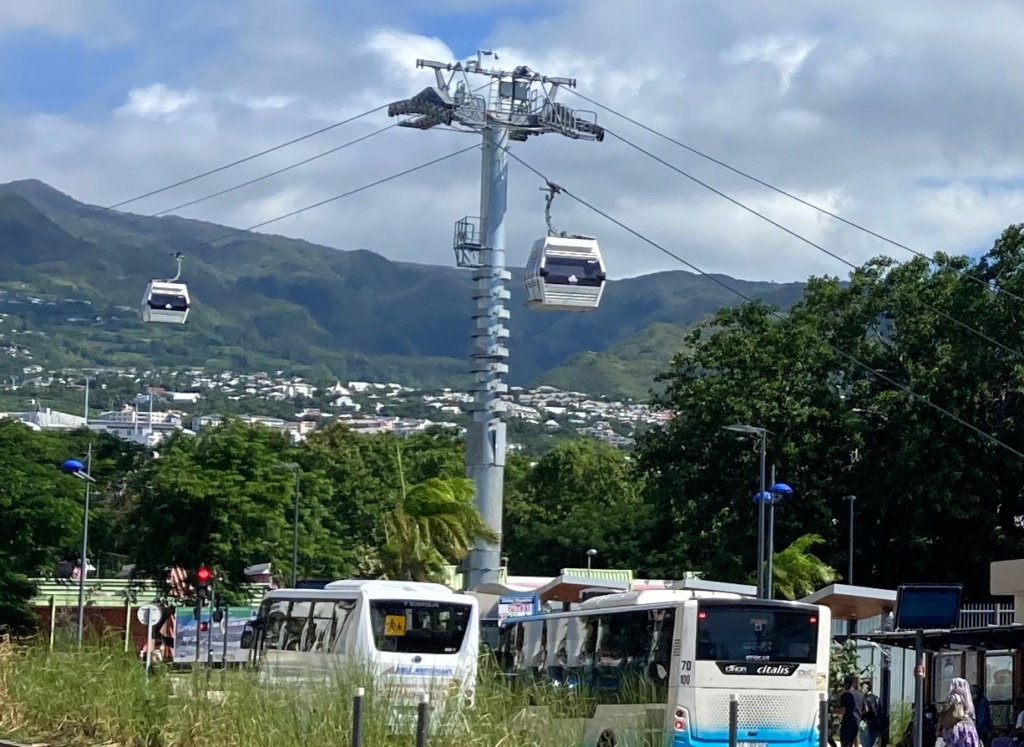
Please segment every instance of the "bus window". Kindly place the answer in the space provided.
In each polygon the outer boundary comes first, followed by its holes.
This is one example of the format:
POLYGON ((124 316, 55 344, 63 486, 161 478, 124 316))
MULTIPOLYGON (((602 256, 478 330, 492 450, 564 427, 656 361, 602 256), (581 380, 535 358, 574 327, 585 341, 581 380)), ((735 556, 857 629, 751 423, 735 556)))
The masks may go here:
POLYGON ((547 678, 552 681, 558 683, 562 682, 565 676, 565 668, 568 664, 569 652, 569 642, 568 637, 569 621, 565 618, 551 619, 546 621, 546 635, 549 642, 547 665, 547 678))
POLYGON ((819 630, 816 616, 806 611, 739 605, 721 606, 703 605, 698 608, 697 631, 697 660, 815 663, 819 630))
POLYGON ((302 650, 309 652, 322 652, 326 650, 333 639, 334 617, 334 601, 317 601, 312 604, 311 616, 303 631, 302 650))
POLYGON ((335 600, 333 640, 330 647, 331 653, 346 655, 350 644, 351 633, 354 629, 356 617, 354 613, 357 603, 353 600, 335 600))
POLYGON ((290 601, 285 600, 269 601, 264 604, 259 616, 265 620, 264 648, 270 650, 277 650, 282 648, 282 644, 286 642, 287 636, 290 601))
POLYGON ((456 654, 460 651, 469 624, 472 607, 468 604, 444 602, 423 602, 404 600, 375 600, 370 602, 371 624, 375 648, 379 651, 415 654, 456 654))
POLYGON ((521 675, 529 673, 531 678, 545 655, 543 651, 544 635, 544 624, 541 620, 521 623, 524 634, 520 661, 517 665, 517 673, 521 675))

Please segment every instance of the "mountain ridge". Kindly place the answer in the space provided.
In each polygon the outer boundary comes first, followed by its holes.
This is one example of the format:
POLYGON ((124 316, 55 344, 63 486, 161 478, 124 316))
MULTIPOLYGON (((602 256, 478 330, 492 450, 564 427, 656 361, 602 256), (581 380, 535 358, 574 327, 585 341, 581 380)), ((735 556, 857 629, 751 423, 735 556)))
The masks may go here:
MULTIPOLYGON (((232 232, 227 226, 175 216, 149 217, 85 204, 37 179, 0 184, 0 256, 5 262, 7 283, 22 283, 21 292, 42 293, 54 301, 78 296, 93 303, 96 318, 88 330, 61 317, 64 308, 37 308, 14 315, 27 329, 49 334, 64 353, 54 364, 140 361, 149 356, 155 364, 250 366, 259 369, 289 364, 333 376, 393 378, 404 374, 412 384, 468 382, 470 275, 454 267, 394 261, 369 248, 337 249, 273 234, 241 233, 211 247, 210 242, 232 232), (136 308, 149 279, 167 276, 174 267, 168 255, 179 250, 188 256, 184 277, 196 302, 185 329, 146 325, 118 307, 136 308)), ((565 382, 585 374, 586 361, 577 357, 589 351, 600 358, 611 347, 646 334, 669 348, 685 329, 739 298, 699 276, 681 269, 610 281, 600 309, 583 314, 559 314, 526 308, 521 268, 511 268, 510 384, 544 383, 546 375, 565 382)), ((643 362, 620 357, 614 361, 623 381, 601 385, 638 392, 645 387, 630 378, 647 378, 677 351, 644 348, 643 362)), ((728 279, 742 293, 787 308, 802 295, 803 285, 728 279)))

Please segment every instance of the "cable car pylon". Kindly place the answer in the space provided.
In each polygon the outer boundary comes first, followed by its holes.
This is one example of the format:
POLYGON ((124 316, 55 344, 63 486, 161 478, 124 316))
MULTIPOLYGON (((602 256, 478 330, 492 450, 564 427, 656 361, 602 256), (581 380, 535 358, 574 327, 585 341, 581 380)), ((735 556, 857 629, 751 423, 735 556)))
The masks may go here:
POLYGON ((483 584, 498 582, 502 568, 501 546, 506 430, 502 417, 506 407, 502 397, 508 390, 504 378, 508 371, 508 330, 505 323, 511 315, 504 303, 511 298, 505 283, 511 277, 505 262, 505 219, 507 203, 508 144, 526 141, 529 137, 555 133, 577 140, 603 141, 605 133, 593 112, 575 110, 555 100, 561 87, 575 88, 575 79, 543 76, 522 65, 510 71, 484 68, 483 57, 498 57, 488 50, 478 50, 475 61, 448 63, 419 59, 415 66, 434 70, 436 85, 388 107, 389 117, 403 117, 399 125, 425 131, 441 125, 483 134, 480 217, 466 217, 455 223, 454 249, 458 266, 473 269, 473 315, 471 368, 475 381, 471 388, 473 400, 467 408, 473 417, 467 432, 467 474, 475 483, 477 508, 486 524, 499 537, 497 542, 478 541, 462 567, 465 588, 476 589, 483 584), (487 95, 476 94, 469 84, 470 74, 490 77, 487 95))

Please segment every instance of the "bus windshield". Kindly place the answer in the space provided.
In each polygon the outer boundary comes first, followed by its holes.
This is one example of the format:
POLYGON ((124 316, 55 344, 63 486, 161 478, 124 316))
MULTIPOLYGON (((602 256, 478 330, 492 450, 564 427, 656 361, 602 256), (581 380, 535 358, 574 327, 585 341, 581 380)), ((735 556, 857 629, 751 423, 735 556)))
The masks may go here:
POLYGON ((416 654, 455 654, 460 651, 469 624, 472 606, 460 603, 395 600, 375 600, 370 603, 371 622, 374 644, 377 651, 416 654))
POLYGON ((817 616, 807 611, 742 605, 716 606, 706 605, 698 611, 696 656, 698 660, 763 662, 812 663, 816 661, 819 630, 817 616))

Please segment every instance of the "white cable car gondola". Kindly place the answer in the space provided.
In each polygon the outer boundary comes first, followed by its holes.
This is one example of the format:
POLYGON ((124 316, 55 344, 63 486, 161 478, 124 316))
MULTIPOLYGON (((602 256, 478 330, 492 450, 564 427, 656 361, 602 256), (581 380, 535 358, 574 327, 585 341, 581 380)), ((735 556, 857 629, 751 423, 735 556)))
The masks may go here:
POLYGON ((548 183, 545 214, 549 235, 534 242, 525 271, 525 282, 528 295, 527 305, 540 309, 570 311, 586 311, 598 308, 606 281, 605 267, 600 248, 595 238, 583 236, 573 236, 555 232, 551 226, 550 209, 554 196, 560 190, 556 185, 548 183))
POLYGON ((177 272, 174 277, 166 280, 153 280, 148 284, 141 303, 142 318, 144 322, 179 324, 185 324, 190 308, 190 298, 187 285, 179 280, 181 273, 182 255, 179 253, 174 255, 177 265, 177 272))
POLYGON ((582 311, 596 309, 599 305, 606 280, 604 264, 598 243, 594 238, 578 237, 547 236, 534 243, 527 266, 525 276, 528 295, 528 305, 549 310, 582 311))

